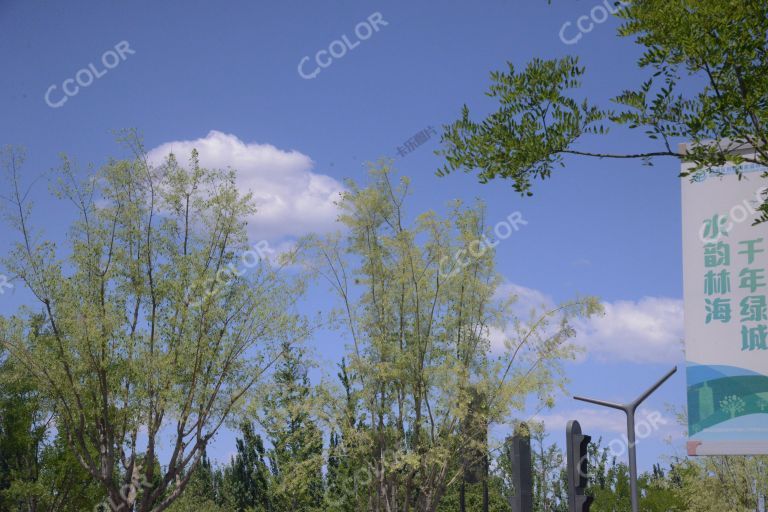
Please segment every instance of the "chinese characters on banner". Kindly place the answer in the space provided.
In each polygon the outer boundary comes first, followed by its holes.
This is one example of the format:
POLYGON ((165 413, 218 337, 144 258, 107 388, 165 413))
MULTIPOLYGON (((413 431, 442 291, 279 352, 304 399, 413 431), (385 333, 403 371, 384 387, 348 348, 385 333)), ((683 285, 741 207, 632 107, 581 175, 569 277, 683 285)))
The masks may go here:
POLYGON ((693 180, 688 177, 682 178, 683 256, 685 330, 689 434, 688 451, 690 455, 768 453, 768 277, 768 224, 753 225, 768 181, 760 176, 767 169, 753 164, 723 166, 714 174, 700 174, 693 180))
POLYGON ((763 238, 740 240, 729 240, 727 228, 723 224, 727 223, 728 218, 717 213, 704 221, 702 231, 704 240, 703 249, 704 264, 706 271, 703 282, 706 317, 705 324, 715 321, 729 323, 737 317, 741 327, 742 350, 768 350, 766 339, 768 335, 768 316, 766 310, 766 269, 755 266, 757 254, 765 252, 763 238), (733 302, 731 283, 733 277, 738 283, 738 288, 748 291, 749 295, 744 296, 736 306, 733 302), (731 261, 731 250, 734 242, 738 249, 735 260, 731 261), (733 314, 734 306, 738 311, 738 315, 733 314))

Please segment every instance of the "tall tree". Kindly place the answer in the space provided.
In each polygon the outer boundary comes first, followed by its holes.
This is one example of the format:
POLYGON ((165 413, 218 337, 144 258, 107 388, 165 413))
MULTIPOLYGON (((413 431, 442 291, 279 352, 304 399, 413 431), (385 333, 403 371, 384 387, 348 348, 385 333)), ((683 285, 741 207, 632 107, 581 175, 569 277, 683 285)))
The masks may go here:
POLYGON ((37 510, 40 505, 40 497, 37 492, 32 491, 40 477, 42 452, 47 438, 52 417, 51 412, 45 401, 29 379, 25 377, 0 348, 0 510, 37 510))
MULTIPOLYGON (((51 402, 35 387, 35 383, 20 366, 6 356, 0 347, 0 509, 15 512, 78 512, 84 509, 92 509, 100 500, 99 488, 79 465, 60 433, 55 432, 54 412, 51 408, 51 402)), ((42 323, 42 316, 37 316, 38 328, 42 323)))
POLYGON ((555 442, 548 445, 546 441, 548 436, 543 423, 532 421, 528 423, 531 436, 534 494, 534 510, 542 512, 565 512, 567 508, 567 483, 565 477, 564 467, 565 457, 555 442))
POLYGON ((134 155, 132 159, 108 161, 96 174, 81 180, 71 162, 64 158, 56 193, 71 202, 78 217, 67 234, 65 251, 52 242, 42 240, 33 227, 28 192, 21 182, 22 152, 12 149, 4 151, 0 162, 8 177, 8 207, 21 238, 4 262, 11 273, 27 287, 44 313, 44 327, 37 329, 29 310, 23 308, 13 317, 0 319, 0 338, 15 360, 32 376, 38 389, 54 403, 57 426, 80 463, 104 490, 110 508, 145 512, 165 510, 183 491, 210 441, 226 420, 249 400, 249 391, 278 356, 280 341, 296 336, 296 318, 291 307, 299 290, 265 261, 242 272, 237 260, 247 250, 246 217, 255 211, 250 194, 239 193, 233 172, 201 168, 194 151, 187 166, 180 165, 172 154, 159 167, 150 164, 139 138, 130 134, 125 140, 134 155), (168 440, 167 458, 159 462, 158 439, 168 440))
POLYGON ((367 490, 361 484, 361 475, 365 483, 369 482, 369 476, 367 464, 357 444, 359 429, 365 428, 363 419, 358 417, 357 394, 352 384, 346 359, 342 358, 337 375, 343 390, 340 407, 336 413, 340 425, 330 431, 326 469, 325 497, 324 502, 326 510, 337 512, 356 512, 359 501, 359 495, 367 490))
POLYGON ((236 440, 237 453, 228 466, 224 468, 222 477, 220 502, 226 510, 230 510, 238 512, 262 512, 289 510, 273 506, 270 487, 271 479, 266 457, 266 452, 263 441, 260 435, 254 433, 252 424, 246 422, 242 425, 241 430, 242 437, 236 440))
POLYGON ((492 250, 478 251, 476 245, 488 235, 482 207, 469 209, 454 203, 450 217, 444 221, 431 212, 423 213, 410 228, 404 205, 409 181, 394 185, 387 165, 372 170, 372 183, 363 189, 351 181, 341 203, 341 220, 348 228, 349 237, 314 242, 308 263, 329 283, 340 299, 346 331, 350 337, 349 376, 360 421, 349 424, 345 404, 341 404, 338 428, 361 461, 362 471, 346 487, 356 493, 357 509, 435 512, 448 487, 458 483, 467 464, 457 464, 466 453, 478 453, 478 460, 487 457, 486 428, 509 418, 510 410, 522 407, 530 393, 547 402, 562 383, 560 362, 574 354, 569 314, 588 314, 597 307, 593 299, 566 304, 557 311, 513 323, 515 333, 506 340, 506 350, 500 360, 489 355, 491 328, 504 328, 512 317, 508 302, 494 299, 500 279, 494 270, 492 250), (460 249, 467 258, 452 259, 460 249))
POLYGON ((214 468, 206 454, 204 453, 199 464, 195 469, 183 494, 168 508, 169 512, 186 512, 192 510, 199 512, 225 512, 225 509, 220 506, 223 502, 221 486, 222 480, 222 471, 214 468))
POLYGON ((308 373, 310 364, 305 347, 285 343, 282 351, 283 357, 279 363, 273 379, 274 384, 265 401, 264 414, 261 422, 264 426, 272 447, 269 452, 273 483, 271 493, 274 503, 280 508, 297 512, 321 511, 324 489, 322 469, 323 463, 323 435, 315 420, 316 402, 308 373))
POLYGON ((706 456, 682 460, 674 467, 670 477, 679 479, 680 493, 684 501, 686 511, 699 512, 710 510, 731 510, 739 512, 756 511, 765 511, 768 506, 768 456, 706 456))
MULTIPOLYGON (((619 108, 606 108, 594 101, 580 97, 577 90, 586 71, 574 56, 548 60, 534 59, 520 71, 510 62, 506 70, 491 73, 492 84, 487 94, 498 102, 498 109, 482 121, 472 121, 468 106, 463 107, 460 119, 446 127, 442 139, 447 163, 438 174, 445 174, 461 168, 468 172, 477 170, 479 179, 484 182, 497 178, 509 179, 518 192, 530 195, 533 180, 548 178, 555 167, 564 165, 564 156, 649 160, 659 157, 670 157, 695 163, 692 173, 713 172, 704 169, 731 161, 768 165, 768 56, 766 34, 768 30, 768 3, 760 1, 726 0, 631 0, 616 13, 624 21, 619 30, 619 36, 634 38, 644 51, 637 63, 640 69, 647 72, 647 79, 633 89, 618 92, 613 101, 619 108), (626 151, 589 150, 590 136, 600 136, 618 127, 643 131, 653 146, 638 142, 626 151), (690 141, 695 145, 684 155, 676 151, 675 142, 690 141), (745 143, 754 148, 755 155, 733 155, 745 143)), ((763 203, 761 220, 768 220, 768 203, 763 203)))

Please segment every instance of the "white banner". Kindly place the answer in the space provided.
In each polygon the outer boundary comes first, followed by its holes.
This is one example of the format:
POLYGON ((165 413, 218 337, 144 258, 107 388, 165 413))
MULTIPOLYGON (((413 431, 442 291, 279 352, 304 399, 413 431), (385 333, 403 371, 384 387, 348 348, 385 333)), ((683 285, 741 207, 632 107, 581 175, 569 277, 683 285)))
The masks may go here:
MULTIPOLYGON (((737 166, 729 165, 714 169, 719 175, 701 174, 692 182, 689 176, 682 179, 683 274, 689 434, 688 451, 689 455, 734 454, 768 454, 768 258, 768 223, 753 225, 768 180, 760 176, 767 169, 752 163, 737 166)), ((691 167, 685 163, 683 171, 691 167)))

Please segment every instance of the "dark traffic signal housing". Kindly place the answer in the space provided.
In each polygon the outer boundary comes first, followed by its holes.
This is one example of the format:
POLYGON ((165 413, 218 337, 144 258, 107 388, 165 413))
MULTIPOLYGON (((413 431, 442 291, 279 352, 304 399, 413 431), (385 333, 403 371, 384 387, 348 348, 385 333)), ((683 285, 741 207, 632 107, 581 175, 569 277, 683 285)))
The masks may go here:
POLYGON ((566 438, 568 491, 569 512, 588 512, 593 498, 584 494, 588 483, 588 448, 591 437, 582 433, 579 423, 575 420, 570 420, 567 425, 566 438))

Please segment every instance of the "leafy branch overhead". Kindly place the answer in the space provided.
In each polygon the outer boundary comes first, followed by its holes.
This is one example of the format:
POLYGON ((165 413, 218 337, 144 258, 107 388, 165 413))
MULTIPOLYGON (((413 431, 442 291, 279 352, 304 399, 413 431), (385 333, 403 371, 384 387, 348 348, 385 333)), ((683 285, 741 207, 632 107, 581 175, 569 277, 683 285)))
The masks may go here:
POLYGON ((484 183, 499 177, 513 179, 515 190, 530 195, 531 178, 548 178, 555 165, 563 165, 562 156, 581 135, 588 132, 602 132, 606 129, 600 123, 604 118, 604 112, 585 101, 580 102, 568 95, 569 91, 578 87, 584 71, 575 58, 568 57, 562 60, 534 60, 519 74, 510 62, 508 72, 492 72, 493 83, 487 95, 498 99, 501 108, 479 123, 472 122, 469 109, 465 104, 460 120, 446 127, 442 140, 448 146, 443 152, 447 162, 439 174, 447 174, 459 168, 480 169, 479 180, 484 183))
MULTIPOLYGON (((634 89, 622 91, 613 98, 611 109, 577 96, 586 70, 575 56, 548 60, 534 59, 520 71, 510 62, 506 71, 491 72, 492 84, 486 94, 497 101, 497 109, 481 121, 472 121, 469 108, 465 105, 458 120, 444 127, 441 153, 447 162, 437 173, 444 176, 456 170, 476 171, 482 184, 496 178, 510 179, 515 190, 530 196, 533 180, 549 178, 554 167, 564 165, 564 155, 604 158, 641 159, 650 164, 653 157, 668 156, 691 162, 695 165, 688 174, 714 172, 706 168, 723 165, 727 161, 768 164, 768 59, 766 55, 766 34, 768 30, 768 3, 713 0, 670 2, 663 0, 636 0, 617 13, 623 22, 618 31, 621 37, 631 37, 645 49, 636 65, 650 75, 634 89), (624 151, 586 150, 582 145, 606 134, 617 127, 642 131, 656 148, 624 151), (679 153, 674 146, 679 142, 690 142, 686 154, 679 153), (754 154, 743 154, 745 145, 754 148, 754 154)), ((763 204, 763 216, 768 211, 763 204)))

